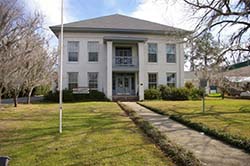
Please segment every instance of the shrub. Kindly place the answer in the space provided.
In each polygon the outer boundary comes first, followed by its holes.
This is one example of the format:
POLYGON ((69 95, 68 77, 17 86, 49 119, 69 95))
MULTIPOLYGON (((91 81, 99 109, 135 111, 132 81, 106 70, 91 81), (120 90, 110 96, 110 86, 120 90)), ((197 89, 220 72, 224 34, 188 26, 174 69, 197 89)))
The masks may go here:
POLYGON ((162 85, 160 85, 159 88, 161 94, 161 98, 164 100, 166 100, 170 98, 171 98, 172 93, 172 89, 170 87, 162 85))
POLYGON ((171 94, 172 92, 170 100, 188 100, 189 98, 189 90, 186 88, 172 88, 171 94))
MULTIPOLYGON (((92 90, 88 93, 90 94, 74 94, 73 95, 72 90, 65 90, 67 89, 63 90, 63 102, 69 102, 86 101, 108 101, 108 100, 103 92, 100 92, 96 90, 92 90)), ((46 101, 57 102, 59 101, 59 93, 58 91, 53 93, 51 90, 47 95, 44 96, 44 100, 46 101)))
POLYGON ((74 101, 74 97, 72 91, 73 90, 63 90, 63 101, 66 102, 70 102, 74 101))
POLYGON ((194 87, 193 83, 191 82, 185 82, 185 88, 189 89, 193 89, 194 87))
POLYGON ((58 102, 59 100, 59 93, 58 92, 54 93, 51 91, 50 91, 44 96, 44 100, 47 101, 58 102))
POLYGON ((145 100, 146 99, 151 100, 156 99, 160 99, 160 94, 161 96, 159 89, 148 89, 144 91, 145 100))
POLYGON ((191 89, 190 90, 189 99, 192 100, 200 100, 202 98, 203 94, 203 90, 195 88, 191 89))
POLYGON ((36 95, 47 95, 48 94, 50 90, 50 86, 48 85, 42 85, 44 86, 39 86, 35 88, 33 94, 36 95))
POLYGON ((106 97, 104 93, 96 90, 91 90, 89 94, 89 98, 95 100, 101 100, 106 99, 106 97))
POLYGON ((161 98, 164 100, 194 100, 201 99, 203 91, 199 89, 194 88, 190 89, 186 88, 180 88, 170 87, 162 85, 159 87, 161 94, 161 98))
POLYGON ((170 87, 162 85, 159 87, 161 94, 161 98, 164 100, 188 100, 189 98, 189 89, 185 88, 178 88, 170 87))

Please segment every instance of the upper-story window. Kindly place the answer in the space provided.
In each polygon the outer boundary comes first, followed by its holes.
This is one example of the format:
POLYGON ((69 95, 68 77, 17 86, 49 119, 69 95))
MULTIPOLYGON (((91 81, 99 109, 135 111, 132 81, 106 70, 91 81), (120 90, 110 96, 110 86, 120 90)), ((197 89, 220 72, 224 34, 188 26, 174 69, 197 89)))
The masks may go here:
POLYGON ((79 41, 68 41, 68 61, 71 62, 78 62, 79 52, 79 41))
POLYGON ((68 89, 71 90, 74 88, 77 88, 78 86, 78 72, 68 72, 68 89))
POLYGON ((99 47, 99 42, 97 41, 89 41, 88 44, 88 61, 91 62, 98 62, 99 47))
POLYGON ((176 87, 176 73, 167 73, 167 86, 172 87, 176 87))
POLYGON ((133 64, 132 53, 132 47, 116 47, 115 50, 115 64, 120 65, 131 65, 133 64))
POLYGON ((157 62, 157 44, 155 43, 148 43, 148 62, 157 62))
POLYGON ((166 47, 166 55, 167 63, 176 63, 176 45, 174 44, 167 44, 166 47))
POLYGON ((154 89, 158 88, 157 87, 157 73, 149 73, 148 76, 148 88, 151 89, 153 88, 154 89))

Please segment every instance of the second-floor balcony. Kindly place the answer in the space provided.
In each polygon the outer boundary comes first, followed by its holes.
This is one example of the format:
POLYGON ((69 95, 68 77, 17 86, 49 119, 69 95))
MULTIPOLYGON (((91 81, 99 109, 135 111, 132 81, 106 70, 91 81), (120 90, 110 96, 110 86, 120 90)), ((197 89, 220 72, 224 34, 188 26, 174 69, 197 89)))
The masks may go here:
POLYGON ((138 68, 138 56, 113 56, 113 63, 112 61, 113 68, 138 68))

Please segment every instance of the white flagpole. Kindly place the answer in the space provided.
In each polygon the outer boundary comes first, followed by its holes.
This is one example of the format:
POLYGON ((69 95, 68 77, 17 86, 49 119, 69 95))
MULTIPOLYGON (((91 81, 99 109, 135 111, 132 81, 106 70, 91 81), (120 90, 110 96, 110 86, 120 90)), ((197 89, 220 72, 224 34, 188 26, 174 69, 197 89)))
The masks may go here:
POLYGON ((63 96, 62 89, 62 83, 63 67, 63 0, 61 0, 61 27, 60 42, 60 79, 59 84, 60 82, 59 91, 59 122, 60 120, 59 125, 59 133, 62 133, 62 109, 63 111, 62 104, 62 94, 63 96))

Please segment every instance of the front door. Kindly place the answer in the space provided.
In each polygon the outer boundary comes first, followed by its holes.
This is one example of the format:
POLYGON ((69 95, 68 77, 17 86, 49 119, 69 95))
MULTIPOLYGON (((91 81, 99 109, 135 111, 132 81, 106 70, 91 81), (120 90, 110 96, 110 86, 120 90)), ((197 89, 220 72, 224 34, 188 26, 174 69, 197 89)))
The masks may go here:
POLYGON ((131 76, 123 75, 118 75, 116 78, 116 83, 117 87, 116 91, 117 95, 130 95, 131 93, 131 76))

